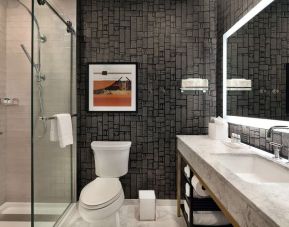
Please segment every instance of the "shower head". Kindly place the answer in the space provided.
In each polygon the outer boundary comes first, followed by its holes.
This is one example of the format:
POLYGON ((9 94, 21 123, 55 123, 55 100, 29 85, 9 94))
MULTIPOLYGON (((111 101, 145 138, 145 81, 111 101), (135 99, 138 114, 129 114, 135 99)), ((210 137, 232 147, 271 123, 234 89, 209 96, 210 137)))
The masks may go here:
POLYGON ((31 63, 32 63, 32 59, 30 55, 27 50, 23 44, 20 45, 23 51, 30 62, 31 63))
POLYGON ((33 62, 32 61, 31 55, 29 54, 27 50, 23 44, 20 45, 27 58, 31 64, 32 64, 34 69, 35 69, 37 73, 39 73, 39 69, 38 65, 33 62))
POLYGON ((38 82, 44 81, 46 79, 45 75, 41 73, 39 65, 34 63, 33 61, 32 63, 32 60, 31 56, 28 52, 24 45, 22 44, 20 45, 27 58, 32 65, 36 72, 36 77, 38 82))
POLYGON ((33 19, 37 27, 38 33, 38 37, 41 42, 44 43, 47 41, 47 37, 43 34, 40 33, 40 28, 39 23, 37 19, 33 14, 29 8, 23 3, 19 0, 16 1, 20 2, 18 3, 22 5, 31 16, 33 19))

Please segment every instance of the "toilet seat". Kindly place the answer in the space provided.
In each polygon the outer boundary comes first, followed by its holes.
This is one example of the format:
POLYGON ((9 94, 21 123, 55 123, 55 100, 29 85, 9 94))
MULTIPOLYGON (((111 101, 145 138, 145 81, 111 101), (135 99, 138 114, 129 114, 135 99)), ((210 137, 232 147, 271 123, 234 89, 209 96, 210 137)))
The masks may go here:
POLYGON ((115 202, 115 201, 119 199, 123 192, 121 184, 118 178, 104 178, 98 177, 93 181, 86 185, 81 192, 79 200, 80 205, 87 209, 95 210, 104 208, 115 202))

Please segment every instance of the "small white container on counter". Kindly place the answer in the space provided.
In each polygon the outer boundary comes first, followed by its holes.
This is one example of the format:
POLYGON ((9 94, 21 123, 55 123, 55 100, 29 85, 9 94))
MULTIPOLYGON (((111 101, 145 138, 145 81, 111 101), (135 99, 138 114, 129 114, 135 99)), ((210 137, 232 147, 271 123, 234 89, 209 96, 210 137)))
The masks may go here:
POLYGON ((227 123, 221 124, 213 123, 209 123, 208 129, 208 133, 210 138, 216 140, 224 140, 228 139, 228 125, 227 123))

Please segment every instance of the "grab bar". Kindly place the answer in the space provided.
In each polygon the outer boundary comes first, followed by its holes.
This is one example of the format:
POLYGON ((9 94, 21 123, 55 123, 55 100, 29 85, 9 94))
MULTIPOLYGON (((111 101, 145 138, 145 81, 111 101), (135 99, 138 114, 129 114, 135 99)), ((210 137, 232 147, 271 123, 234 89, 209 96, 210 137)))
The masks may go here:
MULTIPOLYGON (((40 120, 51 120, 56 119, 56 117, 39 117, 40 120)), ((72 114, 71 117, 77 117, 77 114, 72 114)))

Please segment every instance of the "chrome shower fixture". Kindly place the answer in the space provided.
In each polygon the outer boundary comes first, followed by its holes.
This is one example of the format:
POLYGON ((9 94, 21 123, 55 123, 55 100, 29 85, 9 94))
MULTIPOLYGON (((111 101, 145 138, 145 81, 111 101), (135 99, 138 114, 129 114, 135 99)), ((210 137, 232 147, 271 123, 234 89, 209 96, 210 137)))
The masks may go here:
POLYGON ((33 61, 32 63, 32 59, 30 55, 27 50, 23 44, 20 45, 22 49, 29 61, 33 66, 34 70, 35 69, 37 76, 36 75, 37 79, 37 82, 44 81, 46 78, 44 74, 42 74, 39 68, 39 65, 34 63, 33 61))
POLYGON ((37 0, 39 5, 44 5, 46 2, 46 0, 37 0))
POLYGON ((38 38, 41 43, 45 43, 47 41, 47 37, 43 34, 41 34, 40 29, 39 23, 37 19, 32 13, 30 9, 23 3, 19 0, 16 1, 20 2, 18 3, 22 5, 31 16, 33 19, 37 27, 38 34, 38 38))
POLYGON ((65 20, 60 14, 48 1, 44 0, 37 0, 38 4, 41 5, 47 5, 54 14, 65 24, 67 28, 67 32, 73 34, 75 34, 75 30, 74 30, 72 22, 69 20, 65 20))

